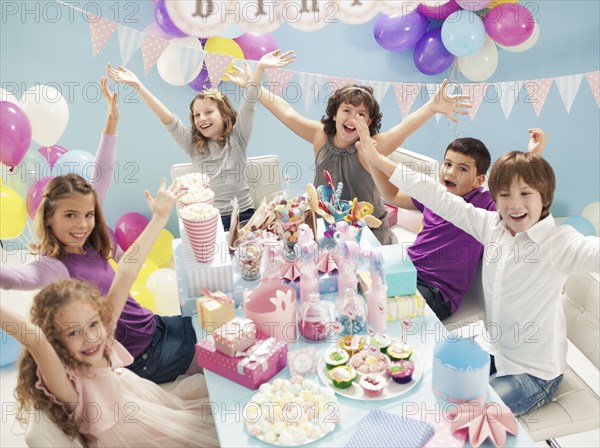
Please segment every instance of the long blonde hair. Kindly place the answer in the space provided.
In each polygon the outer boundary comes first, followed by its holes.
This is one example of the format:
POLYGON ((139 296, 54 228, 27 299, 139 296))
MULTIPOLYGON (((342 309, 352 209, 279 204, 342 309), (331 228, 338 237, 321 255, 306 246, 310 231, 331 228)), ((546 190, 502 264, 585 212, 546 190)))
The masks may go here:
POLYGON ((190 118, 192 134, 192 142, 199 154, 203 154, 205 145, 209 140, 205 138, 196 126, 194 122, 194 110, 193 112, 194 103, 198 100, 213 100, 216 104, 224 122, 224 128, 223 133, 216 141, 220 146, 224 146, 227 141, 233 132, 233 128, 236 122, 237 112, 228 98, 216 89, 207 89, 195 96, 190 103, 190 118))
MULTIPOLYGON (((100 318, 107 330, 111 322, 111 310, 109 304, 93 284, 76 279, 68 279, 58 281, 42 289, 35 297, 30 313, 31 321, 43 331, 43 335, 51 344, 65 366, 72 370, 85 370, 89 368, 89 364, 74 359, 65 346, 61 336, 61 329, 56 322, 57 315, 61 312, 66 305, 76 300, 83 300, 88 302, 98 311, 100 318)), ((49 398, 44 391, 37 388, 36 384, 39 379, 37 373, 38 367, 33 357, 28 351, 24 350, 19 361, 17 385, 14 394, 19 404, 17 419, 21 424, 26 425, 29 410, 34 409, 44 411, 51 421, 57 424, 66 435, 72 438, 78 434, 80 422, 71 419, 64 406, 49 398)), ((104 356, 109 360, 106 348, 104 356)))

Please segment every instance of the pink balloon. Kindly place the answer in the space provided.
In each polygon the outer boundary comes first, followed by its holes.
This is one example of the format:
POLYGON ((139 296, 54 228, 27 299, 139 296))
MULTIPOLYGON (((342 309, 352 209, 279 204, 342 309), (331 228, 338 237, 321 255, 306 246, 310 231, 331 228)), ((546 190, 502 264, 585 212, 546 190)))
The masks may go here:
POLYGON ((0 162, 12 169, 21 162, 31 142, 32 130, 29 119, 23 110, 12 102, 0 101, 0 162))
POLYGON ((264 55, 277 49, 278 46, 274 38, 269 34, 259 34, 249 32, 233 39, 240 47, 242 49, 245 59, 250 60, 259 60, 264 55))
POLYGON ((127 250, 129 247, 137 238, 148 224, 148 219, 139 213, 135 212, 129 212, 120 217, 117 222, 115 227, 115 231, 117 242, 123 251, 127 250))
POLYGON ((474 11, 478 11, 483 9, 490 4, 492 0, 456 0, 457 4, 462 8, 466 10, 474 11))
POLYGON ((49 147, 40 147, 38 150, 39 153, 42 154, 48 163, 51 172, 57 159, 62 155, 68 151, 67 149, 58 145, 54 145, 49 147))
POLYGON ((443 21, 450 15, 454 12, 459 10, 460 8, 455 0, 451 0, 445 3, 444 2, 434 3, 433 5, 421 4, 418 5, 417 9, 420 13, 429 18, 436 20, 443 21))
POLYGON ((516 46, 526 41, 532 34, 534 27, 534 20, 529 10, 525 7, 519 4, 511 3, 504 3, 489 10, 483 19, 483 21, 486 31, 490 38, 500 45, 511 46, 516 46))
POLYGON ((33 184, 29 189, 27 193, 26 202, 27 211, 29 216, 33 221, 37 212, 40 204, 42 200, 44 192, 46 186, 53 177, 49 176, 41 179, 33 184))

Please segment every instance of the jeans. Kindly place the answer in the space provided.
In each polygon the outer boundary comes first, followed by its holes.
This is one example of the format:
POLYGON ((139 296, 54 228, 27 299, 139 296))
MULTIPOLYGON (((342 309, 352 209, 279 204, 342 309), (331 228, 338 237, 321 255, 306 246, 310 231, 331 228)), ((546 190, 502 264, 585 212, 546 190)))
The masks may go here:
POLYGON ((417 279, 417 288, 429 306, 441 321, 451 316, 451 309, 450 304, 444 300, 440 291, 437 287, 425 283, 417 279))
POLYGON ((564 375, 562 375, 550 380, 544 380, 528 374, 508 375, 498 377, 495 372, 495 367, 492 356, 492 371, 494 372, 490 378, 490 384, 503 401, 511 410, 515 416, 525 414, 533 409, 540 407, 549 401, 555 393, 564 375))
MULTIPOLYGON (((251 208, 244 211, 239 214, 239 222, 241 222, 246 221, 252 217, 255 212, 255 209, 251 208)), ((221 219, 225 231, 228 231, 230 227, 231 215, 221 215, 221 219)))

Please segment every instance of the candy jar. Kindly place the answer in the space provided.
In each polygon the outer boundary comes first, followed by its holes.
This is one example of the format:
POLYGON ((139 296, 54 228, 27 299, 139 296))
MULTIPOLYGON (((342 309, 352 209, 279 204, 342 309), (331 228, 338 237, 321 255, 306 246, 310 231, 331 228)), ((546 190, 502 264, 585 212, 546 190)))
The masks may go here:
POLYGON ((310 293, 306 301, 301 306, 299 320, 299 324, 300 332, 303 338, 308 341, 321 341, 326 339, 329 335, 331 327, 331 315, 328 302, 321 302, 319 293, 310 293))
POLYGON ((341 296, 336 299, 335 308, 335 318, 341 327, 341 336, 358 334, 365 330, 367 322, 367 305, 364 299, 352 288, 347 288, 341 296))
POLYGON ((235 242, 235 258, 238 262, 240 266, 241 276, 242 279, 248 281, 253 281, 260 278, 262 247, 259 240, 255 238, 254 234, 250 233, 247 237, 239 239, 235 242))

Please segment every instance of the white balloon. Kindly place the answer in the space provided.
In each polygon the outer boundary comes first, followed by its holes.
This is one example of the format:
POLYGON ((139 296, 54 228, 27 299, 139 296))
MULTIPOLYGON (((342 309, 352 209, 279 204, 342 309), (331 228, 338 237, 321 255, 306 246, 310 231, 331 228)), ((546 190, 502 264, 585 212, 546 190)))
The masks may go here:
POLYGON ((2 88, 0 88, 0 101, 3 101, 10 102, 20 107, 21 107, 20 102, 9 92, 2 88))
POLYGON ((48 147, 56 144, 64 132, 68 123, 69 117, 68 105, 61 92, 49 85, 36 85, 24 92, 21 98, 22 109, 27 115, 30 121, 32 129, 32 139, 40 145, 48 147))
POLYGON ((584 209, 581 214, 582 217, 588 219, 592 224, 596 230, 596 234, 600 236, 600 202, 592 202, 587 205, 584 209))
POLYGON ((457 57, 457 62, 460 72, 468 79, 475 82, 486 80, 493 75, 498 65, 498 53, 496 45, 492 39, 486 35, 486 39, 482 48, 476 53, 469 56, 457 57))
POLYGON ((497 45, 501 48, 509 52, 523 52, 533 47, 537 42, 539 38, 540 32, 539 24, 535 21, 532 33, 528 39, 520 44, 519 45, 511 46, 497 45))
POLYGON ((311 2, 305 2, 301 0, 286 0, 283 7, 282 13, 284 19, 290 27, 303 31, 308 31, 312 32, 324 27, 335 20, 337 11, 336 4, 323 0, 316 0, 316 3, 311 2), (316 4, 316 8, 312 7, 316 4))
POLYGON ((190 36, 183 38, 176 38, 172 39, 167 47, 157 61, 157 67, 159 74, 164 81, 175 86, 182 86, 187 84, 196 78, 202 69, 202 45, 197 37, 190 36))
POLYGON ((336 15, 339 20, 345 23, 354 24, 359 24, 366 23, 378 14, 379 10, 379 5, 375 2, 370 2, 356 3, 343 0, 337 3, 338 10, 336 15))
POLYGON ((180 314, 180 306, 178 296, 177 277, 175 269, 161 268, 151 273, 146 282, 146 287, 151 293, 154 298, 156 313, 160 315, 176 315, 180 314))
POLYGON ((379 4, 380 12, 384 14, 389 16, 396 15, 405 15, 417 9, 418 5, 421 3, 435 3, 437 7, 442 4, 446 3, 451 0, 437 0, 434 2, 411 0, 381 0, 377 3, 379 4))

